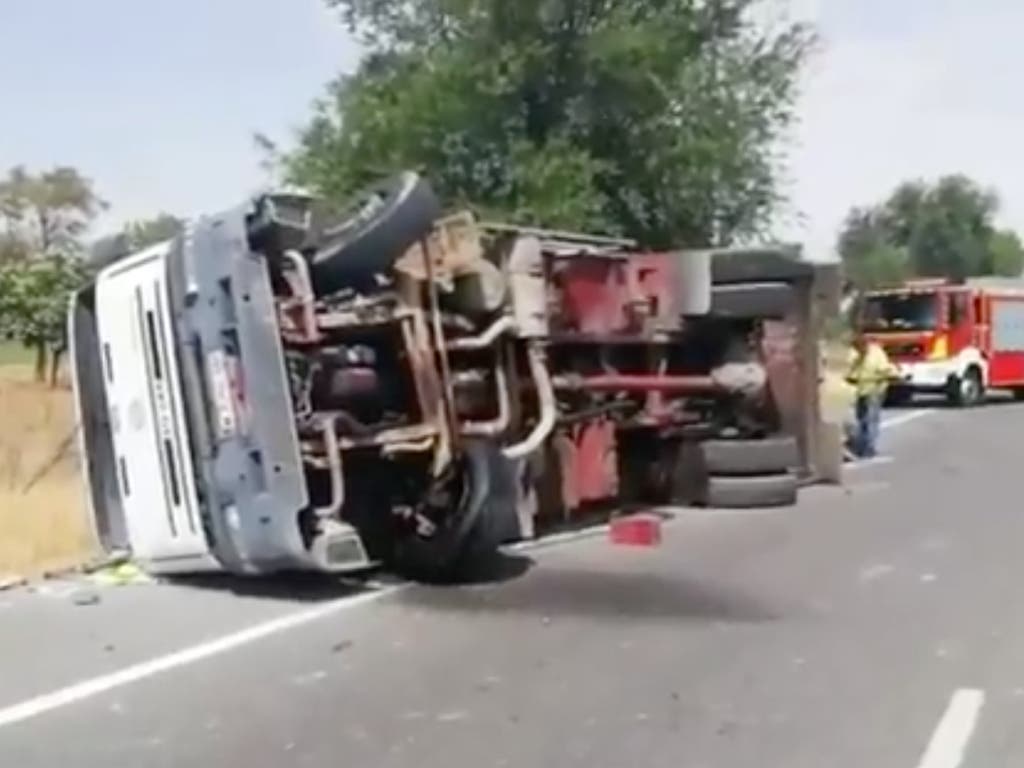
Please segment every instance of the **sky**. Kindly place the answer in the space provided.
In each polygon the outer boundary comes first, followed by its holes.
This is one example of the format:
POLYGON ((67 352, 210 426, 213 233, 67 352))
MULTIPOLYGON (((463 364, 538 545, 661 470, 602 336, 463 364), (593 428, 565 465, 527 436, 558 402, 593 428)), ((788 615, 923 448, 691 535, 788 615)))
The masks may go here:
MULTIPOLYGON (((111 207, 100 225, 107 228, 164 211, 186 216, 226 208, 266 182, 251 135, 260 131, 287 146, 329 80, 356 65, 360 51, 322 0, 30 0, 8 0, 0 17, 0 70, 6 74, 0 105, 0 170, 21 163, 35 170, 70 163, 89 175, 111 207)), ((1003 204, 999 222, 1024 232, 1024 176, 1017 161, 1024 136, 1024 102, 1019 97, 1015 77, 1024 70, 1024 45, 1018 44, 1024 24, 1024 2, 1006 0, 767 0, 816 25, 821 41, 804 77, 800 106, 801 120, 790 141, 786 188, 791 202, 779 213, 778 235, 805 242, 813 258, 828 258, 844 215, 852 205, 878 202, 901 180, 963 172, 998 191, 1003 204)))

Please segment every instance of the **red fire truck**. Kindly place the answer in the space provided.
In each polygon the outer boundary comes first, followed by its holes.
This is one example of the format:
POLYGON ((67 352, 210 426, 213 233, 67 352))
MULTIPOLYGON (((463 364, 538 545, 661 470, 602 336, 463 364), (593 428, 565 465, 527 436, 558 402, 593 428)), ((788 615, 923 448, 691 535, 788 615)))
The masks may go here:
POLYGON ((910 281, 898 287, 867 292, 861 299, 858 314, 858 325, 872 340, 881 344, 900 371, 900 381, 890 389, 889 400, 895 403, 909 401, 917 391, 945 394, 950 403, 959 406, 971 406, 983 401, 989 388, 1011 389, 1018 397, 1024 397, 1024 280, 991 278, 981 278, 967 281, 925 280, 910 281))

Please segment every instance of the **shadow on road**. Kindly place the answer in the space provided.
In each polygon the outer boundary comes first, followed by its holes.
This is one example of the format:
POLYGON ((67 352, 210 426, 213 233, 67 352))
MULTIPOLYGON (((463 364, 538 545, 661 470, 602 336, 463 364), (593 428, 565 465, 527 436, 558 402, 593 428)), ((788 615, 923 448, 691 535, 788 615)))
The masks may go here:
MULTIPOLYGON (((170 584, 186 588, 228 593, 249 598, 310 603, 330 601, 372 592, 389 584, 403 583, 402 579, 395 575, 379 573, 368 573, 361 576, 341 577, 312 573, 291 573, 258 578, 245 578, 223 575, 179 577, 169 580, 170 584)), ((496 585, 519 578, 528 572, 535 562, 530 558, 513 554, 502 554, 473 568, 469 575, 457 584, 436 584, 438 588, 468 585, 496 585)))
POLYGON ((305 603, 325 602, 354 596, 375 590, 359 579, 343 579, 322 574, 294 573, 262 578, 245 578, 223 575, 177 577, 169 581, 171 585, 193 589, 229 593, 242 597, 305 603))
POLYGON ((761 599, 720 584, 652 573, 613 572, 543 568, 534 571, 530 578, 492 588, 452 588, 422 587, 404 592, 398 599, 421 608, 465 614, 480 613, 521 613, 554 620, 566 616, 628 621, 639 619, 666 621, 710 620, 741 623, 759 623, 779 620, 783 615, 761 599))
MULTIPOLYGON (((944 395, 938 394, 919 394, 911 402, 887 405, 884 409, 888 412, 898 413, 937 409, 964 410, 959 406, 952 405, 944 395)), ((988 393, 985 402, 974 408, 983 408, 1014 405, 1021 405, 1020 401, 1015 398, 1012 392, 995 390, 988 393)))

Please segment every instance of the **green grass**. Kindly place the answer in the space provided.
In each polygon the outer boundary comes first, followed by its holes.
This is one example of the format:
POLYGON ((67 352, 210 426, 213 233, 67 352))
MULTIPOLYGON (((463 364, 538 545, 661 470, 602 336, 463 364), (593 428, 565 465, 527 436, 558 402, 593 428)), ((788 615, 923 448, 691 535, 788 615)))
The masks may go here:
POLYGON ((24 365, 31 364, 33 360, 32 350, 24 347, 16 342, 0 341, 0 366, 11 365, 24 365))

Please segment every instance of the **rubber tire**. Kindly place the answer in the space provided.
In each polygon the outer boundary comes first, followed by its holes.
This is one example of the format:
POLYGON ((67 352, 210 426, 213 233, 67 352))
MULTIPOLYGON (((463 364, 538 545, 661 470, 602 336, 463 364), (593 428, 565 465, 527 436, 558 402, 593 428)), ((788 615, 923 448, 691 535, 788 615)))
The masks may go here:
POLYGON ((1012 395, 1016 401, 1020 402, 1024 401, 1024 388, 1014 388, 1012 391, 1012 395))
POLYGON ((475 580, 481 571, 486 571, 497 557, 502 540, 507 531, 507 514, 515 515, 515 499, 508 499, 506 478, 502 476, 501 462, 508 463, 496 445, 489 441, 475 440, 464 442, 465 470, 469 475, 470 489, 451 528, 442 531, 431 540, 421 539, 411 534, 397 544, 395 554, 395 567, 404 576, 427 583, 449 584, 475 580), (464 515, 473 517, 464 530, 459 528, 464 515))
POLYGON ((440 201, 427 181, 414 173, 406 172, 368 188, 361 193, 341 224, 322 231, 317 238, 317 248, 310 258, 311 274, 316 293, 321 296, 333 294, 345 288, 360 288, 372 286, 376 275, 386 273, 409 248, 429 234, 442 213, 440 201))
POLYGON ((789 284, 778 282, 768 283, 744 283, 732 285, 715 285, 712 291, 711 316, 740 319, 782 319, 786 317, 795 304, 795 291, 789 284))
POLYGON ((984 386, 980 375, 975 368, 970 368, 965 375, 974 379, 974 386, 969 395, 965 395, 963 388, 963 380, 959 377, 951 378, 947 387, 946 397, 950 406, 958 408, 972 408, 982 403, 985 397, 984 386))
POLYGON ((814 278, 814 266, 779 249, 731 249, 712 253, 712 278, 715 285, 734 283, 767 282, 789 282, 814 278))
POLYGON ((759 475, 784 473, 797 468, 800 463, 799 447, 796 438, 792 436, 777 436, 758 440, 711 440, 701 443, 704 465, 710 475, 741 476, 759 475))
POLYGON ((709 477, 706 500, 706 505, 711 508, 724 509, 740 509, 773 508, 792 506, 796 504, 798 495, 798 482, 794 474, 786 474, 758 476, 752 477, 731 477, 713 476, 709 477))
POLYGON ((913 390, 908 387, 892 386, 887 390, 884 405, 887 407, 898 407, 907 405, 911 403, 913 399, 913 390))

